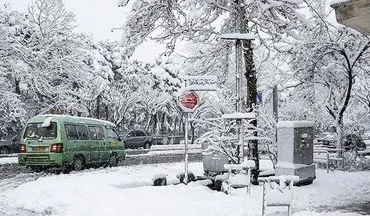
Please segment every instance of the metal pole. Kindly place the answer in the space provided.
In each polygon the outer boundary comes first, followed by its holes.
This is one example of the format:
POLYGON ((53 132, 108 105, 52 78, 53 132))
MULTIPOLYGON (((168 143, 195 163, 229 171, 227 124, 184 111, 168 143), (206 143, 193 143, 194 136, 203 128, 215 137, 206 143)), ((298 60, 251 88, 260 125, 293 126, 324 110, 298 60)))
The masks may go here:
POLYGON ((240 49, 240 42, 242 42, 238 39, 236 39, 235 42, 235 57, 236 67, 235 65, 236 71, 236 111, 239 112, 241 111, 241 105, 240 107, 241 101, 240 82, 241 78, 240 73, 239 71, 241 70, 239 69, 240 65, 239 63, 240 57, 239 59, 240 55, 239 51, 240 49))
POLYGON ((326 151, 327 161, 326 166, 327 164, 326 169, 327 167, 327 173, 329 173, 329 153, 330 152, 326 151))
POLYGON ((278 121, 278 89, 276 84, 273 89, 273 111, 274 117, 277 123, 278 121))
POLYGON ((242 119, 241 119, 239 124, 240 132, 239 137, 241 149, 241 162, 245 161, 244 160, 244 155, 245 157, 244 152, 244 129, 241 124, 242 124, 242 119))
MULTIPOLYGON (((243 102, 243 74, 241 69, 242 45, 242 40, 240 39, 236 39, 235 51, 236 59, 236 92, 237 98, 236 111, 238 112, 242 112, 243 102)), ((244 131, 242 125, 242 120, 238 118, 237 123, 239 144, 239 153, 238 157, 240 157, 240 161, 238 162, 242 162, 244 158, 244 137, 243 135, 244 131)))
MULTIPOLYGON (((276 84, 273 89, 273 112, 276 123, 278 122, 278 89, 276 84)), ((278 140, 277 127, 275 127, 275 141, 277 142, 278 140)))
POLYGON ((188 122, 189 124, 188 120, 188 117, 189 113, 187 112, 185 112, 185 170, 184 183, 187 184, 188 184, 188 122))

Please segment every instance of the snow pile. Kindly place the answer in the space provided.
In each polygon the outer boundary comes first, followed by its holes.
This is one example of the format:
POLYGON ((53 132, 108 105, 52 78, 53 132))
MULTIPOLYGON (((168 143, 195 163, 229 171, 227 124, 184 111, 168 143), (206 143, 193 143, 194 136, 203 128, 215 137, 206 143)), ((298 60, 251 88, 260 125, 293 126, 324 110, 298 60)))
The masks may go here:
MULTIPOLYGON (((246 188, 235 189, 230 196, 223 193, 214 191, 202 185, 208 182, 191 182, 187 186, 183 184, 155 187, 145 185, 151 183, 153 176, 163 175, 174 176, 185 168, 183 163, 167 164, 143 165, 111 168, 95 170, 87 170, 83 172, 64 175, 55 175, 41 177, 32 182, 23 183, 19 187, 11 188, 5 188, 1 185, 14 181, 14 179, 1 180, 0 189, 0 215, 4 216, 17 215, 36 215, 75 216, 87 215, 92 216, 117 216, 126 215, 145 216, 149 215, 156 216, 192 216, 245 215, 254 216, 261 215, 262 199, 262 186, 252 186, 250 195, 246 194, 246 188)), ((359 214, 341 212, 339 207, 347 206, 354 203, 364 203, 369 201, 370 190, 368 186, 370 183, 369 172, 357 172, 349 173, 337 171, 326 175, 325 170, 317 170, 317 178, 312 185, 303 187, 294 187, 293 200, 293 216, 359 216, 359 214)), ((203 174, 202 163, 190 163, 189 168, 194 174, 199 175, 203 174)), ((286 208, 270 208, 268 211, 269 215, 286 215, 286 208)))
POLYGON ((267 186, 266 191, 267 195, 266 196, 266 203, 272 205, 270 204, 288 205, 292 202, 293 198, 293 191, 286 186, 280 185, 279 184, 275 182, 272 182, 267 186))
POLYGON ((44 120, 44 121, 41 125, 41 127, 49 127, 50 126, 53 119, 53 117, 49 117, 44 120))
POLYGON ((243 174, 239 173, 239 174, 234 175, 230 177, 230 185, 239 185, 237 186, 245 185, 249 185, 250 181, 250 176, 248 175, 243 174))
POLYGON ((18 157, 0 157, 0 165, 5 164, 11 164, 18 163, 18 157))

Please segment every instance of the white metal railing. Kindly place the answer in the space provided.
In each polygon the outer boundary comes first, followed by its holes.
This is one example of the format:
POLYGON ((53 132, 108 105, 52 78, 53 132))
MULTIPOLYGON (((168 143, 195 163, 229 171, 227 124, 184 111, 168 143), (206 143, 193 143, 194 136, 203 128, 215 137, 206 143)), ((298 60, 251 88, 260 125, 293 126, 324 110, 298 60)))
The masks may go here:
POLYGON ((330 160, 331 161, 342 161, 342 165, 343 163, 343 157, 338 157, 338 153, 344 152, 343 151, 343 149, 329 148, 321 147, 315 147, 313 153, 314 151, 314 160, 322 159, 322 157, 318 157, 319 154, 325 154, 326 166, 327 173, 329 173, 330 160))

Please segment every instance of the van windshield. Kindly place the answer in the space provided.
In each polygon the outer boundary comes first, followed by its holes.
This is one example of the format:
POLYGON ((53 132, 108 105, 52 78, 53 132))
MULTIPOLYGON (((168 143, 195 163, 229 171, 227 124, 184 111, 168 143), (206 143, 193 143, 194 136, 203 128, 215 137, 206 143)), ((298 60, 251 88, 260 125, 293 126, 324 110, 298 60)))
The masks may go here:
POLYGON ((42 127, 42 123, 29 123, 27 126, 23 136, 24 139, 53 139, 57 137, 57 126, 55 122, 53 122, 47 127, 42 127))

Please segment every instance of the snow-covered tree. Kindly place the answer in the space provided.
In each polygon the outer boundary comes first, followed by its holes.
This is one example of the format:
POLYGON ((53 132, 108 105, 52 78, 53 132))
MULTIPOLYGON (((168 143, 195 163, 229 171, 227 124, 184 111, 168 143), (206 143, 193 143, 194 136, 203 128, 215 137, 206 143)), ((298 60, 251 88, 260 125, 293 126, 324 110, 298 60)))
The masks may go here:
POLYGON ((19 60, 21 53, 17 48, 17 40, 15 39, 22 31, 26 26, 20 13, 11 10, 7 4, 6 6, 0 8, 0 55, 1 59, 0 64, 0 138, 4 138, 17 132, 25 121, 27 116, 26 107, 20 95, 20 75, 18 69, 22 64, 19 60))
MULTIPOLYGON (((370 57, 370 38, 345 27, 336 27, 325 20, 328 14, 325 9, 328 3, 324 1, 315 1, 307 2, 312 13, 312 23, 315 24, 303 32, 304 40, 298 41, 290 51, 292 55, 292 67, 298 80, 298 88, 300 92, 308 90, 302 94, 310 107, 325 109, 332 118, 338 135, 338 148, 342 146, 343 121, 346 111, 350 105, 353 94, 354 85, 357 85, 356 80, 359 75, 364 73, 369 66, 368 60, 370 57)), ((317 115, 316 110, 312 110, 311 115, 317 115)))
POLYGON ((27 16, 27 27, 17 41, 21 53, 20 60, 23 64, 22 67, 18 67, 21 71, 20 84, 26 87, 20 91, 26 102, 34 106, 29 111, 30 115, 49 112, 62 113, 77 113, 82 111, 84 107, 79 104, 84 94, 83 88, 89 83, 89 76, 86 71, 87 68, 83 61, 86 54, 84 47, 84 37, 73 32, 74 15, 66 10, 61 0, 37 0, 29 9, 27 16))
MULTIPOLYGON (((203 44, 212 44, 215 48, 209 53, 205 53, 204 56, 216 55, 217 56, 225 56, 225 52, 221 52, 228 47, 221 42, 219 37, 221 33, 254 33, 256 38, 264 38, 262 43, 267 44, 266 40, 271 40, 275 41, 280 39, 282 33, 287 33, 294 36, 294 29, 298 29, 297 24, 301 22, 301 15, 296 11, 300 6, 301 1, 294 1, 278 0, 268 1, 260 0, 256 1, 242 0, 225 1, 187 0, 183 1, 161 0, 121 0, 119 6, 126 6, 131 2, 132 10, 123 28, 124 32, 122 41, 128 55, 132 54, 137 46, 149 37, 159 42, 166 43, 167 50, 165 55, 173 52, 178 41, 190 41, 203 44)), ((256 104, 257 88, 256 72, 254 67, 252 41, 246 39, 243 43, 244 68, 243 69, 247 82, 247 102, 246 107, 248 111, 252 110, 256 104)), ((251 158, 255 159, 258 168, 257 142, 252 142, 250 146, 251 152, 251 158)), ((254 177, 256 181, 258 171, 256 171, 254 177)), ((211 70, 205 71, 209 73, 211 70)))

